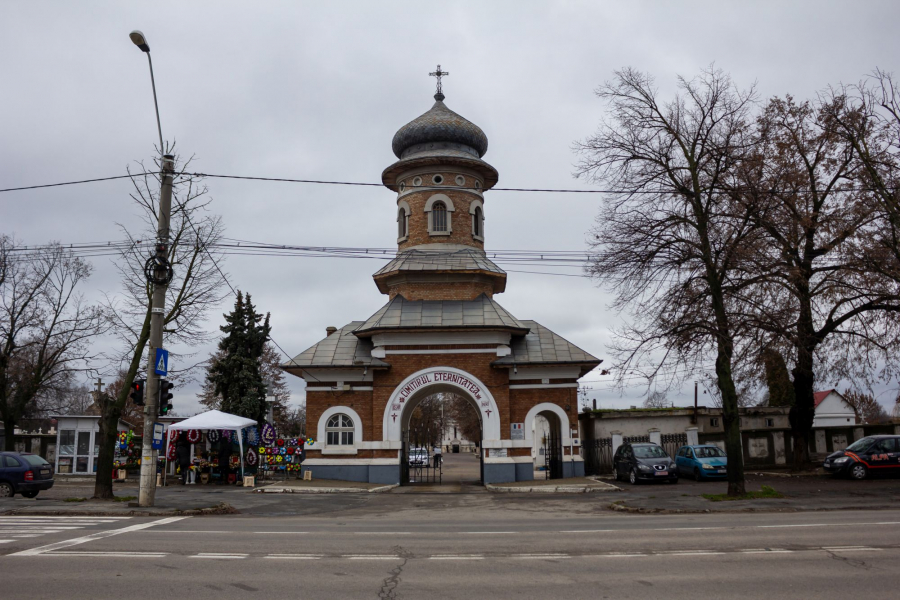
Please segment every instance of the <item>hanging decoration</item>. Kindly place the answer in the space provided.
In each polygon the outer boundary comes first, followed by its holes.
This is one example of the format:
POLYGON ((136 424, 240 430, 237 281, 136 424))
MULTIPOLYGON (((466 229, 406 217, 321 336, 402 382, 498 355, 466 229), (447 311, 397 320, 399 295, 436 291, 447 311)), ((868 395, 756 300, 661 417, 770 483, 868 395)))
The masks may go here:
POLYGON ((218 430, 209 430, 207 434, 207 439, 211 444, 215 444, 219 442, 221 438, 220 434, 218 430))
POLYGON ((259 443, 259 432, 256 426, 251 427, 243 430, 247 436, 248 445, 255 445, 259 443))
POLYGON ((172 442, 176 441, 179 433, 179 431, 170 429, 169 434, 169 438, 172 442))
POLYGON ((257 465, 258 461, 258 455, 252 448, 247 450, 246 461, 247 465, 253 467, 257 465))
POLYGON ((194 444, 199 443, 201 439, 201 431, 194 429, 192 429, 187 431, 187 439, 189 443, 194 444))
POLYGON ((265 423, 262 429, 261 437, 262 443, 268 446, 272 444, 275 440, 275 431, 271 424, 265 423))
POLYGON ((280 438, 276 440, 276 445, 280 447, 281 447, 285 445, 285 440, 280 438))
POLYGON ((171 444, 170 444, 168 448, 168 450, 166 454, 166 458, 169 460, 174 460, 176 456, 176 450, 175 445, 171 444))

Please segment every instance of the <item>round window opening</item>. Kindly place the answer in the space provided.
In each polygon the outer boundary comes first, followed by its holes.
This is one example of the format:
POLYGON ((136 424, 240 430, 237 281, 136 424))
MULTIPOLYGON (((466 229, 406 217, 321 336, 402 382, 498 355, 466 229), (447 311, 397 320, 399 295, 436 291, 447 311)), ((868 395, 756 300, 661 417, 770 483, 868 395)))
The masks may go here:
POLYGON ((400 193, 404 191, 406 186, 405 182, 401 182, 399 186, 400 193))
POLYGON ((458 186, 464 186, 465 184, 465 178, 462 176, 456 176, 455 181, 458 186))
POLYGON ((439 184, 443 183, 443 179, 442 175, 437 174, 439 175, 434 175, 432 179, 433 183, 438 184, 439 184))
POLYGON ((422 184, 422 180, 421 177, 416 177, 415 179, 414 177, 413 184, 415 186, 419 186, 422 184))
POLYGON ((481 187, 481 186, 480 182, 476 181, 475 184, 475 189, 480 189, 481 187))

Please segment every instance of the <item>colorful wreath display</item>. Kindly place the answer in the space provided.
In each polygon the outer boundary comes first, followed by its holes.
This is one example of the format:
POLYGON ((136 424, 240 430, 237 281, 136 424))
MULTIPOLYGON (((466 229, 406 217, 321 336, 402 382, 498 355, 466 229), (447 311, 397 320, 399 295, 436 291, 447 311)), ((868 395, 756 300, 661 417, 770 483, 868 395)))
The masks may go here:
POLYGON ((281 447, 285 445, 285 440, 280 438, 276 440, 276 445, 280 447, 281 447))
POLYGON ((262 429, 261 437, 262 443, 268 446, 273 444, 275 440, 275 431, 271 424, 265 423, 262 429))
POLYGON ((207 439, 211 444, 215 444, 219 442, 221 438, 220 434, 218 430, 209 430, 207 434, 207 439))
POLYGON ((170 441, 176 441, 179 433, 179 431, 170 429, 169 432, 169 437, 170 441))
POLYGON ((200 430, 192 429, 187 432, 187 439, 191 444, 195 444, 200 442, 202 436, 200 430))
POLYGON ((258 461, 258 455, 253 449, 249 449, 246 456, 246 461, 247 465, 252 467, 257 465, 258 461))
POLYGON ((166 456, 167 460, 174 460, 176 456, 176 450, 174 445, 170 444, 167 451, 166 456))

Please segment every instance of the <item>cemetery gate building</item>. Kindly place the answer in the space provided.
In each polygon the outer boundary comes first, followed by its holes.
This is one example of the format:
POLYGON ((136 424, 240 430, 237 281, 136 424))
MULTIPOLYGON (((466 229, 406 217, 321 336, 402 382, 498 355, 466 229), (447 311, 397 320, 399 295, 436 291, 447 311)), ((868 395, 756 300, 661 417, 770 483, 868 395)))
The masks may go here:
POLYGON ((307 435, 316 441, 307 447, 303 470, 311 470, 314 477, 390 484, 405 483, 410 415, 417 404, 437 392, 451 392, 470 401, 481 419, 480 455, 483 484, 534 479, 534 423, 539 414, 550 424, 548 451, 558 457, 553 477, 583 476, 584 468, 578 445, 578 379, 602 362, 539 323, 514 317, 494 299, 505 290, 507 275, 485 255, 486 192, 498 183, 498 171, 483 159, 489 143, 483 130, 446 107, 439 81, 432 109, 396 131, 391 147, 398 160, 382 172, 383 185, 396 193, 397 256, 372 276, 379 291, 388 297, 387 303, 370 317, 326 329, 327 337, 281 366, 284 370, 307 381, 307 435))

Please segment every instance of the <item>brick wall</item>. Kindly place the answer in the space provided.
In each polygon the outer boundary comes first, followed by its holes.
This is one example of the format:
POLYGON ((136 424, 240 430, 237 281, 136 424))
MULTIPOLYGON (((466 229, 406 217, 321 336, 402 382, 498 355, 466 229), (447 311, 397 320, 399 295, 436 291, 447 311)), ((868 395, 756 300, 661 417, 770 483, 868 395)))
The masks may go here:
MULTIPOLYGON (((408 239, 399 244, 399 249, 430 243, 444 243, 463 244, 483 249, 484 243, 474 238, 472 234, 472 216, 469 212, 471 202, 479 199, 478 195, 452 188, 456 173, 441 172, 448 189, 443 189, 439 186, 425 190, 408 193, 397 198, 407 202, 410 207, 408 239), (435 194, 443 194, 450 198, 455 212, 447 214, 451 217, 451 235, 432 236, 428 234, 428 214, 424 211, 427 200, 435 194)), ((430 185, 431 178, 435 173, 421 175, 425 185, 430 185)), ((413 177, 406 177, 404 181, 411 181, 413 177)), ((466 178, 471 182, 471 176, 466 178)))

